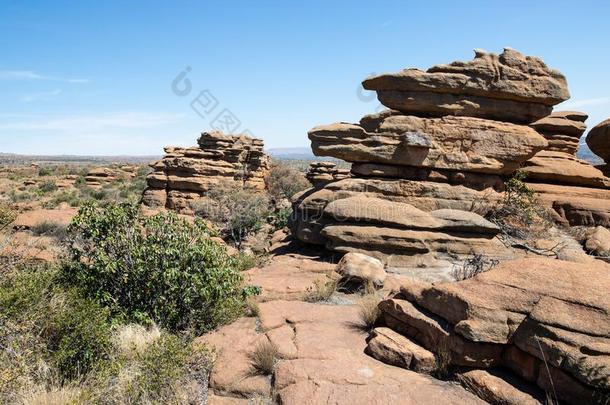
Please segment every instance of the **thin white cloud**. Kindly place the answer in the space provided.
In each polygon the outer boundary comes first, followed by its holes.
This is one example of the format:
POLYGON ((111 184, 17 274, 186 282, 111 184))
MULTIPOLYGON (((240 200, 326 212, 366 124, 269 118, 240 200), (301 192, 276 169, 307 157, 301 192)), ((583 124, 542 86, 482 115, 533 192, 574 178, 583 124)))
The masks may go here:
POLYGON ((610 104, 610 97, 600 97, 598 98, 593 98, 568 101, 561 105, 561 108, 570 109, 585 107, 601 106, 602 105, 610 104))
POLYGON ((56 89, 51 91, 45 92, 36 93, 25 95, 20 98, 20 101, 28 103, 30 102, 39 101, 44 101, 52 99, 62 93, 62 89, 56 89))
POLYGON ((25 70, 0 70, 0 80, 38 80, 57 81, 71 83, 87 83, 90 81, 88 79, 80 78, 65 78, 43 75, 33 71, 25 70))
POLYGON ((77 133, 120 129, 148 128, 177 123, 185 115, 176 113, 138 112, 115 112, 101 114, 73 116, 54 118, 35 116, 25 120, 0 124, 0 131, 57 131, 77 133))

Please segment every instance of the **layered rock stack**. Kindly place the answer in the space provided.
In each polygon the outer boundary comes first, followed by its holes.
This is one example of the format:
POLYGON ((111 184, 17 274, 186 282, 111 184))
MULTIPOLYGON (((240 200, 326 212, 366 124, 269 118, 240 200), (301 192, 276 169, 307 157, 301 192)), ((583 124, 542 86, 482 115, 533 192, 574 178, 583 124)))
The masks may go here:
POLYGON ((382 318, 388 328, 380 328, 381 333, 373 333, 367 351, 375 357, 388 363, 422 372, 429 372, 435 361, 426 361, 432 353, 447 366, 478 368, 486 371, 464 373, 474 392, 485 394, 485 399, 492 403, 539 403, 533 400, 546 397, 524 388, 537 385, 548 397, 570 404, 604 404, 610 399, 610 266, 599 261, 586 265, 549 259, 522 259, 515 262, 506 262, 487 272, 465 281, 433 285, 412 281, 402 286, 400 294, 379 303, 382 318), (400 362, 396 359, 412 359, 420 361, 400 362), (527 392, 535 396, 527 401, 518 398, 528 398, 527 392))
POLYGON ((475 253, 498 257, 510 255, 495 236, 500 230, 477 214, 484 214, 501 199, 504 181, 540 152, 571 154, 574 148, 573 138, 584 129, 583 115, 575 113, 551 116, 553 106, 569 98, 566 81, 562 74, 548 67, 539 58, 523 55, 511 48, 498 55, 476 50, 474 60, 435 66, 425 71, 414 69, 369 78, 363 82, 364 89, 376 90, 379 100, 391 110, 363 117, 358 124, 339 123, 313 128, 309 133, 314 154, 342 159, 352 163, 351 178, 330 182, 322 187, 308 190, 295 198, 293 232, 302 241, 322 245, 339 252, 359 251, 380 258, 389 266, 445 264, 453 258, 475 253), (543 126, 545 117, 554 125, 543 126), (558 120, 570 121, 561 125, 553 123, 558 120))
MULTIPOLYGON (((578 142, 586 128, 584 121, 588 118, 585 113, 567 111, 553 113, 531 124, 531 126, 544 136, 550 142, 546 149, 538 153, 524 164, 523 170, 528 174, 527 180, 531 188, 538 193, 539 200, 549 208, 549 212, 554 213, 558 221, 571 225, 602 226, 610 226, 610 180, 602 171, 586 162, 576 158, 575 154, 578 142)), ((604 131, 594 127, 591 131, 594 147, 597 134, 604 131)))
POLYGON ((269 157, 263 152, 263 140, 243 135, 226 135, 218 131, 202 132, 198 140, 198 146, 186 148, 178 147, 166 147, 164 158, 150 165, 154 170, 147 178, 148 187, 144 192, 142 202, 145 206, 153 208, 164 208, 171 209, 184 214, 192 214, 192 204, 199 199, 213 186, 225 183, 234 184, 261 190, 266 188, 265 180, 269 167, 269 157))
POLYGON ((87 186, 95 188, 100 187, 105 184, 115 181, 118 177, 116 171, 109 168, 103 167, 97 167, 90 170, 85 177, 85 182, 87 186))
POLYGON ((306 177, 314 187, 321 187, 330 182, 343 179, 350 177, 350 169, 345 169, 337 168, 335 162, 312 162, 306 175, 306 177))

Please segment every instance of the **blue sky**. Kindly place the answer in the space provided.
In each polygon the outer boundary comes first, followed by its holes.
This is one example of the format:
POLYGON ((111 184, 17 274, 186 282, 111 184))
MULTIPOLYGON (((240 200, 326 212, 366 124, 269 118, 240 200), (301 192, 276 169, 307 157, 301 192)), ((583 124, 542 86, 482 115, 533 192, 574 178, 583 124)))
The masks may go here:
POLYGON ((610 2, 602 1, 369 1, 161 1, 143 0, 121 1, 0 1, 0 152, 36 154, 160 154, 164 145, 194 145, 199 132, 215 125, 237 125, 264 139, 269 148, 308 146, 306 131, 316 125, 339 121, 355 121, 379 107, 377 101, 357 95, 360 81, 370 74, 472 58, 474 47, 500 52, 505 45, 543 58, 549 66, 559 69, 567 76, 572 98, 564 107, 589 112, 589 127, 610 116, 610 35, 607 21, 610 14, 610 2), (183 81, 173 92, 172 81, 188 67, 189 93, 181 96, 175 93, 185 89, 183 81), (232 113, 233 122, 213 119, 232 113), (193 99, 200 115, 191 107, 193 99))

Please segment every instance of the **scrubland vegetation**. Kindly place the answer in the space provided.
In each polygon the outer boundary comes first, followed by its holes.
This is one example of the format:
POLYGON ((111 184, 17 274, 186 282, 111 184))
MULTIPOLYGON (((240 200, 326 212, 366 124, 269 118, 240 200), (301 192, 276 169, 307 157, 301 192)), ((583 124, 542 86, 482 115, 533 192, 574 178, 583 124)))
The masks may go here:
POLYGON ((248 296, 257 293, 257 288, 244 285, 240 271, 243 267, 239 257, 230 257, 223 246, 210 239, 211 231, 199 220, 191 224, 171 213, 142 218, 134 204, 111 204, 104 208, 93 202, 87 202, 66 231, 67 256, 58 264, 36 264, 18 260, 3 268, 0 277, 0 396, 4 403, 46 403, 57 400, 61 403, 185 403, 197 396, 207 380, 207 372, 213 361, 213 353, 204 348, 195 348, 191 343, 193 336, 228 322, 244 313, 248 296))
MULTIPOLYGON (((55 209, 61 205, 80 208, 68 227, 50 220, 41 221, 27 231, 35 237, 52 237, 63 251, 58 261, 50 263, 35 262, 22 257, 3 257, 0 275, 0 403, 191 403, 203 397, 214 358, 213 350, 193 345, 193 338, 248 313, 254 313, 257 306, 252 297, 261 291, 256 287, 246 285, 241 272, 262 262, 257 255, 238 253, 229 254, 225 245, 218 242, 218 235, 239 247, 250 237, 261 231, 270 232, 285 226, 290 210, 287 198, 308 186, 302 173, 285 164, 275 163, 269 178, 271 192, 253 192, 237 187, 212 189, 208 195, 211 204, 199 207, 195 221, 188 221, 171 212, 143 217, 137 204, 145 185, 146 168, 141 168, 133 178, 117 179, 96 187, 89 187, 85 181, 86 169, 59 166, 27 169, 10 174, 10 180, 27 184, 4 193, 4 202, 0 203, 0 230, 9 229, 23 204, 35 204, 46 209, 55 209), (61 186, 62 176, 72 176, 73 186, 61 186)), ((260 346, 253 373, 271 374, 277 356, 277 348, 260 346)))

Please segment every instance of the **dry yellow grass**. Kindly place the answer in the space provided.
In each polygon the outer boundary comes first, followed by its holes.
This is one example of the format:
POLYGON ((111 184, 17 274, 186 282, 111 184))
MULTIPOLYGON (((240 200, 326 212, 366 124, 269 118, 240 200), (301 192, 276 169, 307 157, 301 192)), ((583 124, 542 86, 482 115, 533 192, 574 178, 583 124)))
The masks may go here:
POLYGON ((253 371, 255 374, 266 375, 272 374, 276 361, 278 358, 278 349, 276 345, 268 340, 265 340, 257 345, 254 351, 250 355, 253 371))
POLYGON ((114 346, 127 358, 132 359, 138 354, 142 353, 157 339, 161 336, 161 332, 157 326, 155 325, 147 329, 143 326, 138 324, 130 324, 118 327, 114 335, 114 346))

